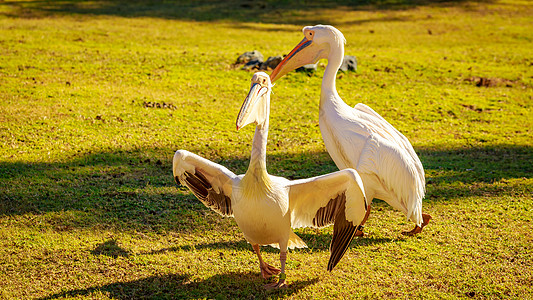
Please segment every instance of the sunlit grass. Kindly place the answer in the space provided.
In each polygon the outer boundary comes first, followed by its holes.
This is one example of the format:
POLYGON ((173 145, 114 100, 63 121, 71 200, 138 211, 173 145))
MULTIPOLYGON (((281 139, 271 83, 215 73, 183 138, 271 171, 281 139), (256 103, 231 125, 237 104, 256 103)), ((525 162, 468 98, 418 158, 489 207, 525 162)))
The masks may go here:
MULTIPOLYGON (((532 83, 532 5, 527 1, 503 1, 457 1, 432 3, 428 1, 375 1, 303 4, 286 1, 265 1, 249 8, 241 2, 187 1, 122 2, 116 1, 0 1, 0 279, 0 298, 227 298, 440 298, 532 298, 531 227, 533 200, 532 83), (175 150, 186 149, 222 164, 239 175, 246 170, 253 128, 235 131, 235 118, 249 87, 250 73, 232 65, 239 54, 255 49, 267 56, 286 54, 301 38, 302 25, 334 24, 347 38, 346 54, 358 57, 358 71, 337 75, 338 94, 351 106, 361 101, 375 109, 410 139, 426 170, 427 192, 424 207, 435 219, 418 237, 406 238, 399 233, 413 226, 399 213, 377 199, 364 238, 356 239, 332 274, 325 271, 332 228, 296 230, 310 248, 290 252, 287 263, 290 286, 286 291, 265 292, 256 259, 233 220, 209 211, 183 187, 175 188, 170 163, 175 150), (476 86, 474 77, 493 79, 494 86, 476 86), (146 107, 145 102, 169 103, 171 108, 146 107)), ((324 60, 315 74, 292 73, 274 86, 268 150, 268 172, 293 179, 319 175, 337 170, 324 149, 318 126, 318 99, 324 60)), ((278 250, 264 247, 265 260, 277 265, 278 250)))

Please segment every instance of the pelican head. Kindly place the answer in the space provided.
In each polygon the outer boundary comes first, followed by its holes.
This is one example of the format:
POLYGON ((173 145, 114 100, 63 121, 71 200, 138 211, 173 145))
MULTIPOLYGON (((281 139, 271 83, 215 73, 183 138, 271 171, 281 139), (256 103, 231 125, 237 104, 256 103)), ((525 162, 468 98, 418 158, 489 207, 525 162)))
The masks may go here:
POLYGON ((256 72, 251 79, 251 88, 239 112, 236 123, 237 130, 251 123, 256 123, 256 125, 262 126, 268 119, 270 96, 271 88, 272 86, 270 78, 265 72, 256 72))
POLYGON ((315 64, 319 59, 328 58, 329 53, 333 43, 341 46, 345 43, 345 39, 342 33, 334 27, 329 25, 317 25, 315 26, 307 26, 303 28, 304 38, 282 61, 274 70, 271 75, 271 81, 274 82, 284 75, 297 68, 307 64, 315 64))

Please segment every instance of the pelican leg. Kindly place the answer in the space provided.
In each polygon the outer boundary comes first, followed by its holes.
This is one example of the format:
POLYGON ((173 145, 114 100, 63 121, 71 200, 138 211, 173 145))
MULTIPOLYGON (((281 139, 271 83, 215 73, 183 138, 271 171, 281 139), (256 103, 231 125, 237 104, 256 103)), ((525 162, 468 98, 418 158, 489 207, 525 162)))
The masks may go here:
POLYGON ((415 228, 413 230, 406 232, 402 232, 402 234, 408 236, 412 236, 421 232, 423 228, 427 225, 432 218, 429 214, 422 214, 423 220, 421 226, 419 226, 415 225, 415 228))
POLYGON ((261 274, 264 279, 268 279, 273 276, 278 274, 282 271, 281 270, 270 265, 264 262, 260 253, 260 249, 258 244, 254 244, 256 245, 252 245, 253 248, 258 257, 260 264, 261 274))
POLYGON ((356 231, 354 235, 356 237, 363 237, 365 235, 363 231, 364 227, 363 225, 359 225, 358 227, 357 225, 356 231))
POLYGON ((371 208, 371 206, 372 205, 368 204, 365 216, 364 216, 363 220, 359 226, 357 226, 356 231, 354 235, 356 237, 363 237, 364 235, 363 228, 364 230, 364 225, 366 222, 370 214, 371 208))
POLYGON ((265 287, 267 289, 284 288, 288 287, 287 286, 285 282, 286 277, 285 270, 285 266, 286 262, 287 252, 280 252, 281 274, 280 272, 279 281, 276 283, 267 284, 265 287))

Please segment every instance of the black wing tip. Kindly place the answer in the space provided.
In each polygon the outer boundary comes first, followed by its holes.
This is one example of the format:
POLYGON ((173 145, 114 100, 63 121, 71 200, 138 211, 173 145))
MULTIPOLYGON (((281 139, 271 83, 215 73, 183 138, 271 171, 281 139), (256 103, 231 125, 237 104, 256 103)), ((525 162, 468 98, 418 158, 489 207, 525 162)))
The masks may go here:
POLYGON ((356 229, 356 226, 353 226, 350 221, 345 228, 341 229, 341 231, 336 234, 335 233, 330 246, 331 252, 330 258, 329 258, 327 270, 332 271, 342 258, 345 254, 348 249, 350 244, 354 237, 356 229))
POLYGON ((332 272, 334 267, 335 267, 337 263, 335 263, 332 265, 331 259, 328 263, 327 270, 327 271, 332 272))
MULTIPOLYGON (((340 260, 344 255, 344 253, 346 250, 344 251, 343 251, 342 255, 338 256, 334 254, 336 253, 332 253, 328 262, 327 271, 329 271, 331 272, 339 262, 340 260)), ((345 248, 347 249, 347 247, 345 248)))
POLYGON ((348 248, 349 242, 348 245, 347 245, 338 251, 332 253, 328 262, 327 270, 331 272, 336 266, 338 264, 345 254, 348 248))

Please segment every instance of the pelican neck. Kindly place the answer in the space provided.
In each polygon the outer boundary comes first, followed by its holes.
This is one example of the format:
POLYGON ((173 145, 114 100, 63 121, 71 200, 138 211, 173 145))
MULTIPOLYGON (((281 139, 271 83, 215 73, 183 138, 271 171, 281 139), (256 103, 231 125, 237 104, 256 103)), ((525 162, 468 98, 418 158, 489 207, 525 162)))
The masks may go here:
POLYGON ((344 48, 342 44, 334 45, 336 44, 330 44, 330 52, 328 56, 328 64, 325 69, 322 81, 321 88, 321 105, 323 101, 332 101, 335 99, 342 100, 338 95, 336 88, 336 76, 339 69, 342 63, 344 55, 344 48))
POLYGON ((263 174, 267 173, 266 164, 266 148, 268 136, 269 122, 270 103, 270 99, 268 97, 265 112, 266 115, 263 123, 256 125, 255 131, 253 139, 249 166, 246 174, 251 172, 257 174, 263 174))

